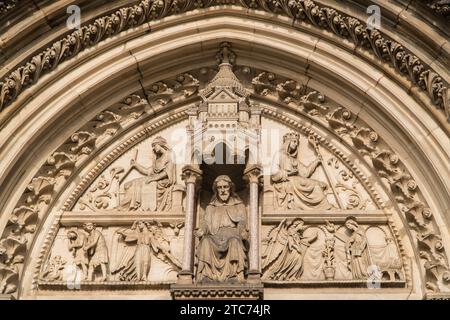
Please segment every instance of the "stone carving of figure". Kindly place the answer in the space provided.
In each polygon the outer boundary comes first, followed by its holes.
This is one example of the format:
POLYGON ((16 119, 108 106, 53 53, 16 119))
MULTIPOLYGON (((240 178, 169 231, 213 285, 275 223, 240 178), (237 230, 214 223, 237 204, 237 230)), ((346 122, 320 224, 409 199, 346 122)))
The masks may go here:
POLYGON ((279 163, 271 177, 272 182, 274 187, 279 206, 286 209, 319 209, 326 210, 332 207, 326 197, 325 191, 327 188, 327 184, 310 178, 320 163, 319 159, 314 160, 310 165, 306 166, 299 160, 299 135, 292 132, 283 136, 283 146, 279 156, 279 163))
POLYGON ((334 235, 339 239, 345 243, 345 249, 348 268, 351 272, 354 280, 368 279, 368 267, 372 264, 366 236, 364 230, 358 224, 355 217, 350 216, 345 219, 345 227, 349 236, 338 232, 334 235))
POLYGON ((66 261, 60 256, 58 255, 49 260, 49 264, 46 270, 42 275, 45 280, 50 281, 62 281, 63 279, 63 274, 62 272, 65 268, 66 261))
POLYGON ((147 224, 143 221, 136 221, 130 229, 126 230, 119 230, 116 232, 122 236, 124 241, 128 243, 135 243, 137 244, 134 255, 134 264, 136 269, 137 281, 146 281, 148 274, 150 270, 151 260, 151 246, 155 247, 155 240, 153 239, 153 235, 149 229, 147 224))
POLYGON ((81 268, 83 276, 83 280, 88 280, 88 270, 89 260, 87 252, 83 249, 86 243, 86 235, 82 232, 78 232, 74 230, 69 230, 67 233, 67 237, 69 240, 68 249, 72 254, 74 259, 73 262, 75 266, 81 268))
POLYGON ((217 176, 213 184, 213 190, 214 194, 206 209, 204 217, 196 234, 200 239, 196 252, 198 263, 196 275, 197 281, 216 281, 220 282, 231 281, 243 282, 244 278, 244 272, 247 266, 246 249, 243 242, 248 239, 247 226, 247 215, 245 206, 235 192, 234 188, 234 184, 227 175, 217 176))
POLYGON ((127 210, 158 211, 165 211, 170 210, 172 203, 172 195, 173 187, 176 182, 176 168, 172 157, 172 153, 165 139, 161 137, 156 137, 152 143, 152 147, 155 159, 151 166, 148 168, 138 164, 135 159, 131 159, 130 170, 135 169, 146 177, 134 179, 124 184, 124 190, 125 194, 121 202, 121 208, 127 210))
POLYGON ((403 264, 401 259, 398 254, 397 247, 392 237, 385 236, 386 245, 382 247, 372 247, 369 242, 369 247, 371 254, 372 262, 380 267, 382 273, 388 276, 388 280, 396 280, 396 275, 399 280, 403 280, 402 266, 403 264))
POLYGON ((173 256, 170 249, 170 244, 166 237, 162 234, 161 226, 154 222, 141 221, 140 220, 133 223, 132 227, 128 229, 119 229, 116 233, 120 235, 120 240, 126 244, 124 248, 117 247, 118 253, 111 271, 113 273, 119 273, 121 281, 147 281, 151 267, 152 251, 160 259, 180 269, 181 264, 176 257, 173 256))
POLYGON ((292 280, 299 280, 303 270, 303 260, 306 249, 317 239, 317 231, 308 237, 303 237, 303 232, 306 228, 302 219, 297 218, 292 220, 288 220, 284 219, 278 226, 270 231, 268 237, 268 244, 263 255, 262 269, 269 279, 289 281, 292 280))
POLYGON ((97 230, 94 223, 84 223, 83 228, 87 234, 86 242, 83 248, 86 252, 89 259, 88 270, 88 280, 93 282, 93 277, 95 269, 99 267, 101 268, 102 276, 100 281, 107 281, 107 265, 109 261, 108 257, 108 253, 105 239, 101 232, 97 230))

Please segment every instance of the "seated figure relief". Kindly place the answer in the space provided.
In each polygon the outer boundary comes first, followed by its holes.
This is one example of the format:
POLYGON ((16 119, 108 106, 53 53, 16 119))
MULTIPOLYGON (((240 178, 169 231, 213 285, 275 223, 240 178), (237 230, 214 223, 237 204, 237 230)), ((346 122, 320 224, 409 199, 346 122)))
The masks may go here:
POLYGON ((198 230, 196 231, 196 235, 199 239, 199 243, 196 249, 197 264, 196 278, 198 282, 222 282, 231 281, 243 282, 247 263, 246 247, 243 242, 248 240, 247 221, 247 215, 245 206, 239 197, 235 192, 234 184, 227 175, 217 176, 213 184, 213 196, 206 208, 206 212, 198 230))
POLYGON ((172 205, 172 194, 173 188, 176 182, 176 167, 172 158, 172 154, 166 140, 161 137, 156 137, 152 143, 152 150, 155 156, 155 159, 149 168, 143 166, 137 163, 135 159, 131 160, 129 171, 122 179, 123 180, 131 170, 135 169, 144 176, 127 182, 123 185, 124 193, 120 203, 121 210, 142 211, 166 211, 171 209, 172 205))
POLYGON ((298 209, 302 210, 309 209, 318 209, 327 210, 333 207, 328 201, 325 192, 327 189, 327 183, 310 178, 322 161, 317 159, 308 165, 303 164, 299 158, 299 134, 292 132, 284 135, 282 148, 279 154, 279 162, 275 166, 271 179, 274 188, 278 206, 285 209, 298 209))

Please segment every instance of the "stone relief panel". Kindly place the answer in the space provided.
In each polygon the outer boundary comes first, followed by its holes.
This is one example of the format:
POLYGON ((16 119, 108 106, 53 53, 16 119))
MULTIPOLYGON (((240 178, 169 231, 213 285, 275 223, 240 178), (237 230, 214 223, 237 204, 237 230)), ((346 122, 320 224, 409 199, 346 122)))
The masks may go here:
MULTIPOLYGON (((271 113, 270 107, 262 106, 262 146, 277 143, 276 154, 278 161, 269 161, 265 168, 263 198, 263 231, 267 236, 263 258, 264 281, 342 281, 365 282, 374 272, 381 274, 379 278, 394 285, 404 285, 405 273, 399 261, 397 240, 392 236, 389 224, 378 222, 383 213, 374 195, 361 180, 361 175, 341 159, 332 142, 317 139, 314 135, 287 126, 285 121, 295 122, 279 114, 271 113), (332 217, 345 209, 358 217, 353 224, 332 217), (277 139, 268 142, 264 132, 267 128, 279 132, 277 139), (286 243, 288 250, 272 247, 268 244, 274 236, 276 244, 286 243), (362 216, 374 212, 379 215, 375 220, 360 220, 362 216), (308 211, 318 215, 319 221, 309 222, 308 211), (279 253, 272 259, 265 249, 279 253), (280 236, 271 233, 268 229, 278 230, 280 236), (301 220, 288 221, 295 215, 301 220)), ((173 148, 180 143, 174 127, 158 132, 119 156, 89 186, 70 211, 64 211, 62 222, 73 214, 82 214, 67 225, 63 222, 39 275, 42 286, 66 282, 66 268, 76 269, 76 276, 93 283, 163 281, 173 281, 174 277, 152 276, 159 269, 153 266, 160 263, 166 268, 175 268, 181 257, 165 235, 179 232, 179 223, 164 222, 158 230, 165 230, 155 243, 154 224, 148 215, 173 214, 183 218, 183 188, 179 167, 172 157, 173 148), (83 214, 90 215, 94 225, 95 245, 85 250, 89 237, 83 214), (94 256, 100 239, 104 239, 107 255, 94 256), (104 224, 115 215, 122 215, 127 222, 104 224)), ((430 290, 438 291, 441 280, 448 281, 447 267, 439 234, 435 232, 431 212, 423 203, 416 184, 393 152, 389 150, 374 131, 358 121, 356 116, 343 107, 327 103, 326 97, 294 81, 260 70, 238 66, 233 70, 246 89, 251 88, 265 101, 276 100, 321 123, 350 145, 355 147, 391 189, 417 236, 430 290)), ((34 232, 38 219, 38 210, 43 211, 63 181, 73 172, 78 160, 87 158, 101 141, 106 141, 125 125, 131 124, 145 113, 150 113, 176 100, 194 97, 206 81, 210 81, 217 69, 213 67, 196 70, 161 82, 146 91, 147 100, 132 95, 112 111, 106 110, 97 116, 90 125, 95 131, 85 127, 72 136, 69 143, 51 156, 41 171, 46 173, 33 178, 24 194, 23 201, 31 206, 18 206, 11 216, 7 237, 2 237, 0 249, 1 267, 0 292, 14 292, 26 245, 24 236, 34 232), (90 132, 101 131, 97 138, 90 132)), ((246 238, 237 221, 213 223, 219 209, 215 206, 210 215, 200 205, 199 211, 200 221, 209 215, 208 222, 203 221, 197 235, 197 252, 202 252, 202 260, 197 256, 197 279, 235 281, 239 282, 246 271, 246 238), (239 258, 228 264, 237 251, 239 258)), ((211 205, 211 196, 203 191, 201 204, 211 205)), ((239 191, 240 198, 247 204, 248 189, 239 191)), ((177 126, 185 132, 186 121, 177 126)), ((182 241, 176 247, 181 251, 182 241)))
POLYGON ((39 286, 43 289, 49 288, 70 289, 74 285, 78 284, 80 289, 89 289, 90 285, 101 284, 108 285, 144 282, 149 284, 168 283, 176 281, 178 272, 181 266, 183 233, 183 222, 173 223, 163 222, 156 220, 138 219, 125 226, 117 223, 107 226, 100 226, 93 222, 77 223, 71 222, 67 225, 61 226, 57 232, 52 245, 48 253, 48 258, 42 267, 39 278, 39 286))
POLYGON ((267 146, 262 152, 268 155, 264 168, 264 207, 268 212, 276 210, 314 210, 318 211, 355 210, 371 211, 380 209, 378 205, 354 172, 335 155, 328 150, 319 145, 315 138, 291 130, 283 125, 263 117, 263 127, 268 128, 268 133, 262 135, 262 143, 263 149, 267 146))
POLYGON ((113 210, 119 212, 181 212, 184 199, 185 188, 180 178, 181 165, 177 164, 177 156, 181 148, 185 146, 180 130, 184 130, 182 122, 179 126, 165 130, 158 135, 153 136, 140 143, 114 161, 89 187, 75 204, 73 211, 89 211, 96 212, 108 210, 113 210), (176 145, 177 150, 172 149, 172 145, 176 145))
POLYGON ((309 223, 301 218, 286 218, 275 224, 263 226, 262 255, 262 263, 263 281, 270 282, 317 282, 359 283, 364 286, 372 281, 377 282, 385 286, 405 286, 405 278, 401 256, 395 238, 386 223, 360 223, 356 217, 349 216, 337 222, 331 222, 323 218, 327 222, 315 223, 309 223))

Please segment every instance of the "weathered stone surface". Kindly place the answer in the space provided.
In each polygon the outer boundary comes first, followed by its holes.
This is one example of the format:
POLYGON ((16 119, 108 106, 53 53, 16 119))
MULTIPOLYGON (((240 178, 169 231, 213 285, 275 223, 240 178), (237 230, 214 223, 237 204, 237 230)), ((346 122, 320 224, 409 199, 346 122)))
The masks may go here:
MULTIPOLYGON (((93 297, 99 290, 108 296, 190 299, 320 298, 322 290, 333 292, 330 297, 346 299, 382 297, 386 299, 446 299, 450 290, 448 212, 450 189, 447 85, 436 71, 414 54, 416 48, 406 48, 377 31, 364 28, 360 21, 310 1, 279 2, 243 1, 233 6, 215 7, 213 1, 206 1, 206 9, 195 9, 189 0, 182 9, 177 2, 163 12, 157 2, 142 1, 93 24, 59 42, 9 78, 0 86, 0 105, 2 109, 0 185, 0 296, 7 299, 93 297), (252 8, 243 16, 241 7, 252 8)), ((43 3, 38 15, 48 15, 48 22, 58 24, 59 6, 48 7, 43 3)), ((427 25, 431 44, 440 41, 427 21, 419 22, 414 18, 398 37, 416 26, 427 25)), ((387 9, 401 20, 408 16, 400 5, 387 9)), ((1 46, 15 45, 13 34, 5 33, 1 46)), ((32 54, 27 47, 20 55, 32 54)))

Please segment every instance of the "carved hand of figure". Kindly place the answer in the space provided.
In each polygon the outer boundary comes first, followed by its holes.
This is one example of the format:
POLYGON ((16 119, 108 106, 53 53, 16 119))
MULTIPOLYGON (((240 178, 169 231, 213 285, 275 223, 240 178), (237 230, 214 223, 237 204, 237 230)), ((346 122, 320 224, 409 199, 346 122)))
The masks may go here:
POLYGON ((298 170, 292 170, 288 172, 288 176, 294 176, 298 175, 298 170))
POLYGON ((248 230, 246 229, 242 229, 240 233, 240 234, 242 238, 242 239, 247 240, 248 238, 248 230))
POLYGON ((331 233, 332 233, 336 232, 336 228, 334 224, 329 222, 328 220, 325 220, 326 225, 325 226, 326 230, 331 233))
POLYGON ((203 229, 201 228, 197 228, 194 233, 195 236, 199 238, 203 237, 205 233, 203 229))

